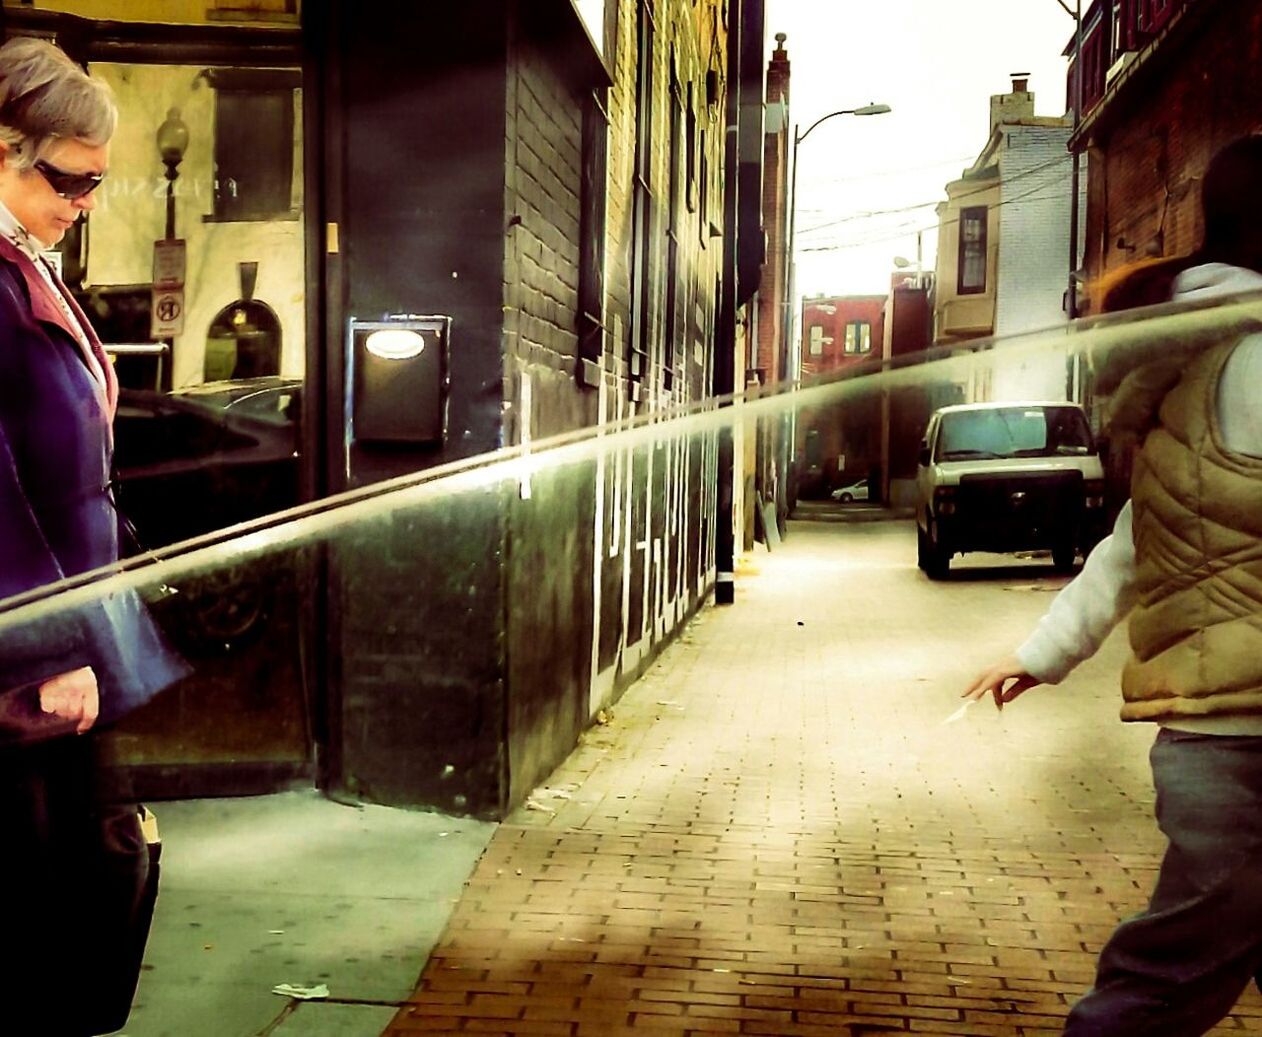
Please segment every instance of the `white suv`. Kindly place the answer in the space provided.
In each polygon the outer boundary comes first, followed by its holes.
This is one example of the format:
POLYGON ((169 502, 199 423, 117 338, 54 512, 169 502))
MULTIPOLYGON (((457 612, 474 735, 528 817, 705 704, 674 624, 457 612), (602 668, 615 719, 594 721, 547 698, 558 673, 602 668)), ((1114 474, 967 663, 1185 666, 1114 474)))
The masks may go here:
POLYGON ((1103 533, 1104 473, 1082 407, 1068 402, 964 404, 941 408, 931 416, 920 449, 917 472, 916 509, 919 567, 935 580, 946 576, 953 554, 979 550, 998 552, 1049 549, 1057 571, 1070 571, 1079 550, 1086 554, 1103 533))

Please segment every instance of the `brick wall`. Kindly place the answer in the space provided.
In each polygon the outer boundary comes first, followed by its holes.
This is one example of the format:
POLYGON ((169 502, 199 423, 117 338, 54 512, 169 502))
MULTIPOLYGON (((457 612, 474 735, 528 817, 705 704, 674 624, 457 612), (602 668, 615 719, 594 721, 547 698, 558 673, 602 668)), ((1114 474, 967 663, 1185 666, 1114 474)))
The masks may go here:
POLYGON ((1107 99, 1109 129, 1096 135, 1091 153, 1092 172, 1087 217, 1086 258, 1091 281, 1146 255, 1186 255, 1200 243, 1199 189, 1201 176, 1214 152, 1237 137, 1262 130, 1262 109, 1256 99, 1262 95, 1262 1, 1238 0, 1232 3, 1205 4, 1207 14, 1185 31, 1170 36, 1161 46, 1165 51, 1151 73, 1136 75, 1114 97, 1107 99))
MULTIPOLYGON (((843 296, 839 297, 814 297, 802 300, 801 351, 804 376, 816 375, 838 370, 881 354, 884 335, 884 316, 885 296, 843 296), (847 324, 865 321, 869 326, 868 351, 846 353, 847 324), (818 342, 819 354, 812 353, 813 328, 821 328, 818 342)), ((857 340, 854 348, 861 348, 857 340)))
MULTIPOLYGON (((995 335, 1010 336, 1067 322, 1064 306, 1069 267, 1071 157, 1067 149, 1070 126, 1013 125, 1000 130, 1006 138, 999 153, 1000 185, 999 237, 997 258, 995 335)), ((996 365, 993 387, 994 399, 1061 399, 1066 393, 1066 373, 1063 358, 1026 356, 1017 362, 996 365)))
MULTIPOLYGON (((1090 287, 1097 287, 1109 274, 1147 257, 1188 255, 1201 244, 1200 185, 1207 165, 1219 148, 1244 135, 1262 132, 1262 50, 1262 0, 1236 0, 1230 3, 1199 3, 1187 10, 1189 16, 1137 62, 1126 82, 1115 87, 1098 108, 1087 140, 1090 171, 1084 260, 1090 287)), ((1115 445, 1107 457, 1108 494, 1114 513, 1129 493, 1132 451, 1115 445)), ((1089 386, 1087 396, 1094 423, 1100 423, 1109 406, 1106 397, 1095 396, 1089 386)))
MULTIPOLYGON (((709 393, 715 346, 716 286, 721 267, 720 238, 712 235, 722 228, 724 39, 717 0, 668 0, 654 4, 649 172, 652 217, 643 246, 651 253, 648 304, 639 317, 648 328, 648 365, 641 379, 632 379, 628 361, 634 326, 635 205, 641 0, 619 0, 612 84, 609 93, 609 201, 606 333, 599 412, 601 422, 612 423, 697 400, 709 393), (675 227, 674 319, 668 321, 668 222, 671 210, 672 120, 679 120, 681 194, 675 227), (689 97, 695 117, 694 159, 687 163, 689 97), (670 327, 676 332, 673 343, 665 341, 670 327), (686 183, 690 163, 695 186, 686 183), (719 91, 709 96, 711 80, 719 91)), ((592 662, 592 710, 613 700, 701 600, 713 578, 715 443, 709 436, 680 436, 611 451, 599 460, 596 484, 595 614, 598 618, 592 662)))
POLYGON ((774 384, 783 378, 780 361, 789 312, 784 305, 787 293, 788 183, 792 142, 788 103, 790 98, 790 62, 782 45, 773 52, 766 76, 766 98, 768 106, 768 121, 764 147, 762 210, 766 239, 766 259, 763 265, 758 295, 756 353, 746 364, 760 371, 762 384, 774 384))
MULTIPOLYGON (((506 442, 514 443, 593 424, 609 424, 700 399, 709 393, 715 345, 716 286, 721 268, 724 43, 717 0, 671 0, 654 4, 649 182, 653 213, 643 245, 651 255, 648 303, 640 318, 635 314, 635 180, 638 114, 640 0, 618 0, 616 41, 607 59, 608 170, 603 347, 592 366, 580 372, 576 333, 583 138, 581 103, 565 78, 565 65, 525 38, 512 41, 507 95, 505 217, 509 229, 504 272, 506 442), (641 318, 647 328, 648 363, 640 378, 631 377, 631 335, 641 318), (672 159, 678 163, 679 192, 671 225, 672 159)), ((583 725, 634 678, 700 602, 713 580, 716 453, 713 435, 673 435, 648 444, 610 448, 590 462, 532 477, 529 498, 511 503, 507 597, 509 688, 549 687, 549 700, 512 695, 510 727, 528 733, 508 750, 527 766, 514 770, 514 800, 529 791, 525 781, 568 753, 583 725)))
MULTIPOLYGON (((524 443, 595 423, 598 397, 580 381, 578 335, 584 108, 591 94, 591 84, 572 81, 563 55, 526 26, 527 14, 509 35, 505 107, 504 394, 509 442, 524 443)), ((590 462, 545 467, 503 495, 506 514, 505 588, 508 803, 518 803, 570 752, 588 721, 595 473, 590 462)))
POLYGON ((505 131, 505 211, 506 239, 504 286, 506 399, 510 401, 511 441, 520 441, 524 431, 536 438, 595 423, 595 398, 583 392, 577 380, 579 247, 581 214, 582 112, 587 91, 569 86, 553 58, 532 38, 519 33, 510 42, 505 131), (529 414, 521 412, 522 378, 533 381, 527 393, 533 405, 529 414))
MULTIPOLYGON (((803 408, 797 424, 798 490, 802 497, 822 497, 835 487, 847 485, 867 476, 871 467, 880 460, 878 411, 873 406, 877 398, 869 394, 853 394, 843 403, 803 408)), ((801 348, 803 377, 826 374, 881 357, 884 327, 886 296, 811 297, 802 301, 801 348), (870 326, 867 352, 845 352, 847 325, 864 321, 870 326), (812 328, 819 328, 819 355, 812 354, 812 328)), ((856 336, 855 345, 858 349, 862 341, 856 336)))
POLYGON ((1007 139, 999 158, 1001 181, 995 334, 1008 335, 1062 323, 1067 319, 1062 306, 1069 267, 1070 192, 1069 188, 1071 157, 1066 147, 1071 127, 1009 126, 1002 131, 1007 139))

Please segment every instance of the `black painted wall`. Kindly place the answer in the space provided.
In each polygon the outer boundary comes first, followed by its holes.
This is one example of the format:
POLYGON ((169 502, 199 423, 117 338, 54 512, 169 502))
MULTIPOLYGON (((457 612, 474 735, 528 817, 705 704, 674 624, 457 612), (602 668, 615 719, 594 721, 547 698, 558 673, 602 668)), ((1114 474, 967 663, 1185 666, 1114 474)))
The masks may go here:
MULTIPOLYGON (((590 91, 608 82, 568 0, 467 0, 462 5, 374 3, 369 14, 333 0, 309 29, 322 53, 322 220, 340 227, 338 251, 323 255, 327 489, 354 488, 518 442, 527 420, 537 437, 587 424, 595 419, 595 395, 575 378, 580 184, 579 109, 590 91), (451 315, 449 440, 431 448, 344 447, 346 318, 376 319, 396 313, 451 315)), ((535 474, 528 498, 517 482, 423 497, 362 521, 329 548, 328 732, 323 772, 330 788, 367 800, 496 817, 517 804, 572 750, 591 717, 597 469, 590 463, 535 474)), ((647 580, 651 648, 660 648, 681 618, 673 594, 696 606, 703 548, 701 451, 682 457, 664 442, 634 450, 635 477, 623 486, 630 505, 629 639, 641 641, 647 580)), ((603 609, 622 614, 622 583, 602 566, 603 609)), ((619 624, 602 623, 597 668, 617 654, 619 624)))
POLYGON ((511 512, 507 565, 508 669, 508 756, 511 803, 519 803, 571 753, 588 722, 591 673, 593 539, 595 494, 595 462, 549 469, 533 476, 530 500, 514 500, 511 512))
MULTIPOLYGON (((330 393, 330 490, 350 488, 497 448, 501 434, 505 35, 500 3, 374 4, 370 10, 338 2, 324 24, 325 67, 338 88, 325 142, 327 221, 339 223, 339 254, 328 262, 327 290, 340 298, 341 319, 324 329, 331 382, 344 377, 345 319, 399 313, 451 315, 449 435, 443 447, 341 447, 346 416, 338 385, 330 393)), ((330 551, 330 785, 376 802, 434 806, 462 813, 497 817, 506 805, 505 703, 503 590, 504 510, 497 488, 480 495, 422 502, 340 536, 330 551)))

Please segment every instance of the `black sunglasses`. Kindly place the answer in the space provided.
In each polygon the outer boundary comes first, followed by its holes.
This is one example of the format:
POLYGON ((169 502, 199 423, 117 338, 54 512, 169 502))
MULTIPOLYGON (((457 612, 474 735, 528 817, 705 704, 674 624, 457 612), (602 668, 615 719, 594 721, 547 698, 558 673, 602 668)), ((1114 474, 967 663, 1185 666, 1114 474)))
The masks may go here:
POLYGON ((89 173, 74 173, 62 170, 44 160, 35 160, 34 167, 49 184, 57 195, 68 200, 79 199, 89 194, 101 184, 105 174, 89 173))

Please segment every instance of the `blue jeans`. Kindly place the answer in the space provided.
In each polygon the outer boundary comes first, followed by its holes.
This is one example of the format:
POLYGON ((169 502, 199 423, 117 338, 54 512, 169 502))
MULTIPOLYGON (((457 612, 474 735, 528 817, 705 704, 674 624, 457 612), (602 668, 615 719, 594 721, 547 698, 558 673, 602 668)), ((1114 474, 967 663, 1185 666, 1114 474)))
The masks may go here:
POLYGON ((1121 923, 1101 952, 1094 986, 1071 1010, 1064 1033, 1073 1037, 1195 1037, 1209 1030, 1229 1012, 1244 989, 1262 968, 1262 737, 1204 735, 1162 729, 1151 751, 1157 821, 1170 842, 1147 910, 1121 923))

